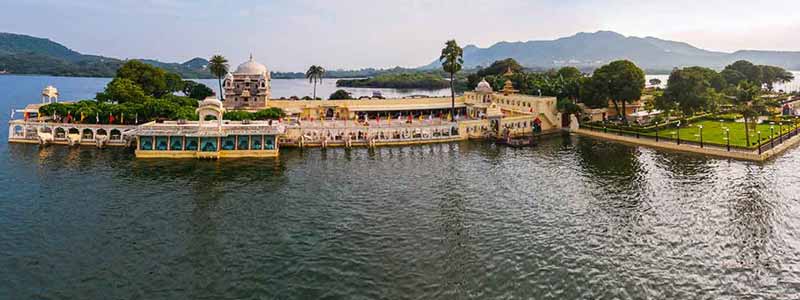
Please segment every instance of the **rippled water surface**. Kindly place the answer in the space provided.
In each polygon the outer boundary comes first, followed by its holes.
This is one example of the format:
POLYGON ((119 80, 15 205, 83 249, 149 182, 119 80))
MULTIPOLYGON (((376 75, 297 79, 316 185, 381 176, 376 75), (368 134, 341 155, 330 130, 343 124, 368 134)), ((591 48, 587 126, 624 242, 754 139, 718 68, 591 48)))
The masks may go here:
POLYGON ((530 298, 541 299, 795 299, 800 297, 800 150, 793 150, 775 160, 762 164, 704 158, 567 136, 546 139, 538 148, 513 150, 474 142, 379 149, 283 150, 279 159, 206 161, 186 160, 136 160, 130 150, 52 147, 7 144, 5 127, 0 144, 0 299, 285 299, 289 298, 404 299, 530 298))

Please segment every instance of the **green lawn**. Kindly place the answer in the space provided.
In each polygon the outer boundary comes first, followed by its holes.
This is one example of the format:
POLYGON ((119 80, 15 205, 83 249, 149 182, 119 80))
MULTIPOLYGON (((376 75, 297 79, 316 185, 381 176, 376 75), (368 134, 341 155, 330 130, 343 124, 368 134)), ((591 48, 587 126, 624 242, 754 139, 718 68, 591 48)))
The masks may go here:
MULTIPOLYGON (((746 147, 746 141, 744 123, 730 122, 723 122, 706 120, 704 121, 691 122, 690 126, 680 128, 680 139, 685 140, 699 142, 700 138, 699 133, 700 131, 698 126, 702 125, 703 142, 710 144, 727 145, 725 128, 730 129, 730 142, 732 146, 742 147, 746 147)), ((750 130, 750 138, 751 147, 755 147, 758 140, 758 131, 760 131, 762 144, 767 143, 770 139, 770 125, 757 125, 757 130, 750 130)), ((659 133, 661 137, 677 138, 678 131, 675 126, 664 128, 660 128, 659 133)), ((792 130, 795 128, 783 125, 782 129, 784 133, 792 130)), ((774 124, 774 136, 778 137, 779 126, 774 124)), ((655 136, 655 131, 644 133, 642 135, 655 136)))

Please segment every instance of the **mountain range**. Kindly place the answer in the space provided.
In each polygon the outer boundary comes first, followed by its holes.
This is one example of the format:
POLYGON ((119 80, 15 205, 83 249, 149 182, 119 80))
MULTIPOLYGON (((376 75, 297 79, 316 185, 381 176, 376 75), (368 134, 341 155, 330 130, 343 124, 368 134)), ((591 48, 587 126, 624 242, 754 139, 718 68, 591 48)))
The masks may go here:
MULTIPOLYGON (((95 55, 82 54, 56 42, 47 39, 18 34, 0 32, 0 72, 5 72, 13 74, 37 74, 65 76, 113 77, 119 68, 126 60, 95 55)), ((194 58, 183 63, 169 63, 146 59, 136 59, 143 62, 160 67, 168 71, 178 73, 184 78, 211 78, 212 76, 207 69, 208 61, 202 58, 194 58)))
MULTIPOLYGON (((471 69, 482 66, 488 66, 495 61, 512 57, 525 67, 536 69, 547 69, 568 66, 575 66, 583 70, 590 70, 619 59, 628 59, 651 73, 668 71, 676 67, 691 66, 702 66, 719 69, 738 60, 747 60, 757 64, 772 65, 792 70, 800 70, 800 52, 744 50, 731 53, 705 50, 683 42, 665 40, 653 37, 630 37, 611 31, 600 31, 592 33, 581 33, 554 40, 518 42, 499 42, 485 49, 472 45, 464 47, 465 69, 471 69)), ((0 32, 0 73, 23 74, 38 74, 68 76, 111 77, 126 60, 95 55, 82 54, 54 41, 26 35, 0 32)), ((170 63, 147 59, 137 59, 179 74, 184 78, 212 78, 207 68, 208 60, 201 58, 194 58, 182 63, 170 63)), ((325 77, 343 77, 353 72, 331 71, 325 77)), ((440 64, 437 60, 418 69, 440 69, 440 64)), ((302 77, 302 73, 292 74, 274 74, 278 78, 302 77)), ((377 69, 376 74, 383 72, 377 69)))
MULTIPOLYGON (((628 37, 612 31, 600 31, 592 33, 579 33, 572 36, 551 40, 519 42, 500 42, 484 49, 470 44, 463 48, 465 68, 473 68, 481 66, 488 66, 495 61, 512 57, 525 67, 546 69, 567 66, 573 66, 583 69, 592 69, 618 59, 629 59, 644 69, 668 71, 676 67, 693 66, 701 66, 719 69, 738 60, 747 60, 757 64, 772 65, 794 70, 800 69, 800 52, 743 50, 730 53, 705 50, 683 42, 665 40, 653 37, 628 37)), ((422 68, 439 68, 440 64, 437 60, 422 68)))

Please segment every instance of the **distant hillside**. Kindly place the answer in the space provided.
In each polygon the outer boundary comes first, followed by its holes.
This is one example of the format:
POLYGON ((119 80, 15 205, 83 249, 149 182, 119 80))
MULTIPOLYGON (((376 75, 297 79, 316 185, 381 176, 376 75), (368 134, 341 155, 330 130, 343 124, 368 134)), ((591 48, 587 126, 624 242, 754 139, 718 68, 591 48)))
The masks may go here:
MULTIPOLYGON (((512 57, 524 66, 532 68, 552 68, 564 66, 574 66, 585 69, 598 67, 614 60, 627 59, 648 70, 670 70, 675 67, 690 66, 702 66, 714 68, 721 68, 737 60, 748 60, 754 63, 780 66, 789 69, 800 70, 800 52, 758 51, 740 51, 732 53, 709 51, 695 47, 687 43, 664 40, 652 37, 627 37, 615 32, 607 31, 600 31, 593 33, 579 33, 573 36, 547 41, 509 42, 500 42, 488 48, 481 48, 471 45, 464 47, 465 67, 470 68, 481 66, 488 66, 494 61, 512 57)), ((422 68, 439 68, 440 64, 437 60, 422 68)))
MULTIPOLYGON (((51 40, 24 35, 8 33, 0 33, 0 71, 6 71, 12 74, 40 74, 62 76, 113 77, 117 69, 123 64, 124 60, 100 56, 81 54, 51 40)), ((154 60, 138 59, 146 63, 160 67, 171 72, 175 72, 186 78, 211 78, 212 76, 206 68, 208 61, 202 58, 195 58, 183 63, 166 63, 154 60)))

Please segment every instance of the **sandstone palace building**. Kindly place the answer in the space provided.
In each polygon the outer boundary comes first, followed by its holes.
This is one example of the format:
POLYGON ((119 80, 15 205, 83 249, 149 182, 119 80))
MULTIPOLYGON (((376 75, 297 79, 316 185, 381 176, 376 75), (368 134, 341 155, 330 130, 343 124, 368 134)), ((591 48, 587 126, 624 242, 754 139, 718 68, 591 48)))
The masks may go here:
MULTIPOLYGON (((224 77, 224 100, 220 101, 211 97, 200 102, 197 110, 200 120, 161 120, 135 125, 120 125, 53 122, 45 118, 32 118, 40 104, 33 104, 18 113, 25 113, 27 117, 10 121, 9 142, 74 145, 121 146, 135 147, 137 158, 203 158, 270 157, 278 156, 280 147, 366 147, 434 143, 524 135, 529 135, 535 131, 554 132, 562 127, 562 117, 557 111, 555 98, 519 94, 509 79, 497 92, 484 80, 474 89, 456 97, 452 114, 450 97, 331 100, 293 100, 271 99, 271 76, 267 67, 255 61, 252 56, 224 77), (225 120, 224 113, 231 111, 257 111, 268 108, 279 108, 286 114, 282 119, 262 121, 250 120, 239 121, 225 120)), ((55 88, 47 87, 42 95, 55 96, 55 88)))
POLYGON ((226 109, 262 109, 267 107, 267 102, 270 97, 271 81, 271 76, 269 71, 266 66, 253 60, 252 54, 248 61, 238 66, 234 72, 227 74, 223 82, 224 96, 223 102, 226 109))

